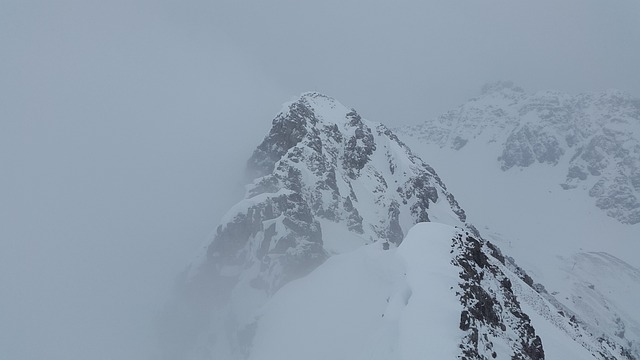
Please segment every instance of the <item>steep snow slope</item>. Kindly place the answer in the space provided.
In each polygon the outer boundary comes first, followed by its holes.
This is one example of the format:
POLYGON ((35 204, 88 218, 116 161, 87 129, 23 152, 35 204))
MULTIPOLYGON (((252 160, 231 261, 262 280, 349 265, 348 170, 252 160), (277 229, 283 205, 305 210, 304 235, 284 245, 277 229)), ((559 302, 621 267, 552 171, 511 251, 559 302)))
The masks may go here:
MULTIPOLYGON (((635 266, 640 266, 640 261, 637 256, 640 252, 640 225, 623 224, 608 216, 594 207, 587 193, 576 190, 563 190, 556 181, 563 172, 563 167, 537 164, 524 169, 501 170, 494 154, 498 144, 475 141, 458 150, 444 148, 405 136, 407 143, 418 153, 423 155, 437 168, 450 189, 455 192, 468 213, 473 214, 475 223, 480 224, 483 235, 489 235, 501 242, 504 250, 512 254, 511 248, 524 254, 532 252, 550 256, 570 254, 581 251, 609 252, 635 266)), ((525 266, 526 258, 518 262, 525 266)))
POLYGON ((640 310, 638 306, 640 302, 640 271, 608 253, 597 252, 578 253, 569 258, 562 258, 560 267, 561 271, 560 276, 547 282, 548 287, 556 289, 552 294, 566 305, 569 310, 579 315, 591 333, 597 336, 609 336, 615 341, 625 345, 629 350, 637 358, 640 353, 640 310))
MULTIPOLYGON (((540 325, 544 354, 532 344, 540 343, 535 333, 527 335, 529 319, 520 312, 511 287, 521 287, 520 280, 507 270, 494 258, 484 257, 461 230, 441 224, 423 223, 413 227, 398 249, 387 251, 369 246, 330 259, 308 277, 285 286, 262 310, 250 359, 405 359, 452 359, 461 358, 531 359, 592 359, 591 354, 568 335, 533 313, 532 322, 540 325), (479 271, 483 278, 468 277, 469 273, 465 268, 479 271), (463 304, 473 292, 471 303, 463 304), (524 347, 526 340, 530 335, 531 343, 524 347), (493 300, 483 299, 481 294, 485 294, 493 300)), ((545 305, 545 299, 533 296, 531 303, 545 305)))
MULTIPOLYGON (((567 188, 567 172, 581 158, 566 155, 575 149, 558 140, 560 152, 556 160, 549 162, 536 160, 527 166, 517 165, 505 168, 508 138, 525 124, 539 126, 559 140, 570 134, 549 122, 551 118, 561 124, 587 111, 565 106, 570 96, 546 92, 530 96, 509 86, 487 90, 484 95, 434 121, 428 121, 417 128, 432 129, 421 134, 415 127, 401 130, 405 141, 435 167, 477 224, 484 237, 493 240, 538 282, 542 283, 558 302, 575 313, 594 335, 603 334, 630 349, 639 358, 637 325, 640 320, 640 312, 637 307, 623 304, 636 304, 640 295, 640 283, 636 274, 640 265, 640 224, 625 224, 595 207, 588 188, 601 182, 606 176, 591 175, 567 188), (546 107, 558 108, 564 100, 565 115, 546 118, 531 118, 532 105, 523 106, 536 100, 540 105, 534 112, 538 114, 546 107), (444 123, 452 132, 441 138, 435 135, 444 123), (463 146, 451 146, 456 135, 465 139, 463 146), (548 97, 564 99, 554 104, 548 97), (519 115, 522 108, 531 109, 523 112, 523 118, 519 115)), ((590 113, 593 121, 608 124, 607 119, 617 118, 631 100, 624 95, 608 116, 590 113)), ((583 99, 608 99, 605 103, 612 104, 616 91, 602 94, 578 97, 583 99)), ((635 160, 629 155, 621 166, 631 166, 635 160)), ((612 166, 616 157, 604 157, 612 166)), ((627 126, 636 118, 626 116, 627 126)), ((629 142, 623 142, 620 146, 625 147, 629 142)))
MULTIPOLYGON (((593 208, 589 198, 584 194, 567 192, 558 187, 549 173, 555 169, 540 166, 524 171, 504 172, 499 169, 491 158, 483 158, 483 147, 469 144, 469 149, 444 151, 436 147, 422 148, 452 190, 474 219, 484 237, 497 244, 538 282, 563 305, 573 310, 578 317, 587 324, 593 334, 605 334, 635 351, 635 357, 639 355, 637 325, 640 320, 640 311, 636 304, 640 303, 640 282, 637 276, 640 250, 640 230, 637 225, 625 225, 593 208), (637 330, 622 333, 621 328, 637 330)), ((421 149, 417 144, 413 148, 421 149)))

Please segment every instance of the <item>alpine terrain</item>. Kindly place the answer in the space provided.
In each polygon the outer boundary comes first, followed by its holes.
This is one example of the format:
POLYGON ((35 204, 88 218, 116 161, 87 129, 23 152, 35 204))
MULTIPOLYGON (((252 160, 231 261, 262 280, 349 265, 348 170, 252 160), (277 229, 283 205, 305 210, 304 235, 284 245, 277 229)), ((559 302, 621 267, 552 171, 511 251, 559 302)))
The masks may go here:
POLYGON ((625 224, 640 224, 640 99, 631 97, 619 91, 612 90, 596 94, 581 94, 576 96, 554 91, 545 91, 534 94, 528 94, 510 82, 499 82, 484 86, 481 96, 433 120, 400 130, 405 134, 415 137, 423 142, 457 150, 464 148, 470 142, 494 143, 493 154, 501 170, 524 169, 540 164, 560 167, 564 177, 555 179, 563 189, 586 192, 593 200, 593 205, 611 217, 625 224))
POLYGON ((485 238, 498 244, 538 281, 543 283, 555 299, 581 316, 595 334, 604 334, 630 346, 636 358, 640 358, 638 351, 640 313, 636 304, 640 303, 640 262, 637 257, 640 252, 639 194, 640 144, 640 100, 614 89, 599 93, 572 95, 555 91, 543 91, 531 94, 509 82, 498 82, 484 87, 480 96, 436 118, 396 130, 414 151, 427 157, 478 224, 485 238))
MULTIPOLYGON (((594 288, 606 293, 609 277, 627 276, 617 280, 632 285, 637 297, 640 274, 635 268, 604 252, 575 254, 573 268, 568 270, 576 284, 587 286, 568 290, 567 295, 579 294, 596 311, 607 305, 612 311, 591 314, 579 306, 558 300, 559 293, 551 293, 479 232, 433 168, 420 159, 384 125, 363 119, 357 112, 320 93, 306 93, 286 105, 275 118, 271 130, 248 161, 247 170, 250 179, 245 198, 227 212, 210 241, 180 279, 175 294, 162 319, 161 338, 166 359, 430 359, 635 359, 640 357, 638 318, 629 313, 631 303, 610 303, 607 298, 588 293, 594 288), (617 331, 601 331, 592 323, 615 312, 617 331)), ((632 223, 635 212, 624 206, 610 216, 619 216, 621 222, 632 223)), ((570 188, 583 180, 579 177, 566 182, 570 188)), ((469 169, 465 180, 473 183, 475 174, 469 169)), ((602 167, 598 181, 605 178, 610 171, 602 167)))

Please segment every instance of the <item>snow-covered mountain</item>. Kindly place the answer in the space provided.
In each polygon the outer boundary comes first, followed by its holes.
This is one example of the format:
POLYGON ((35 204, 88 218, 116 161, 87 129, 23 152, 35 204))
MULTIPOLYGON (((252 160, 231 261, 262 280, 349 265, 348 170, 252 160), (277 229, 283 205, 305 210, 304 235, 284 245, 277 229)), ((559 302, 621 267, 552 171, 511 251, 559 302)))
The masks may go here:
POLYGON ((464 148, 470 142, 494 143, 492 155, 504 171, 527 168, 537 164, 562 167, 563 177, 555 179, 563 189, 587 192, 594 199, 593 204, 608 215, 623 223, 634 224, 640 223, 640 100, 619 91, 611 90, 596 94, 582 94, 574 96, 556 91, 546 91, 530 94, 509 82, 500 82, 484 86, 481 96, 470 100, 458 108, 419 125, 400 129, 401 133, 417 138, 421 141, 457 150, 464 148))
POLYGON ((605 338, 598 339, 587 331, 575 314, 558 308, 530 285, 529 279, 515 275, 519 272, 500 253, 460 229, 436 223, 422 223, 414 226, 398 249, 383 251, 378 247, 364 246, 352 252, 334 256, 307 277, 289 284, 276 294, 259 313, 250 359, 425 359, 634 359, 627 351, 605 338))
POLYGON ((632 359, 638 345, 627 340, 636 333, 626 326, 627 337, 592 332, 590 319, 583 320, 579 310, 562 304, 494 245, 484 240, 432 167, 413 154, 386 126, 363 119, 354 111, 319 93, 307 93, 286 105, 274 119, 272 129, 248 161, 249 183, 245 198, 232 208, 222 220, 214 237, 184 275, 160 325, 166 359, 248 358, 253 359, 346 358, 415 359, 438 353, 444 358, 485 359, 532 359, 565 358, 632 359))
POLYGON ((466 222, 466 215, 433 169, 416 156, 384 125, 364 120, 353 110, 326 96, 316 93, 305 93, 300 98, 285 105, 273 121, 272 129, 250 158, 247 167, 251 182, 247 187, 246 197, 231 209, 221 221, 214 238, 191 267, 181 285, 181 294, 165 317, 164 338, 170 352, 181 354, 194 348, 210 349, 210 338, 218 338, 212 352, 226 356, 241 353, 247 344, 242 334, 252 320, 250 315, 285 283, 307 274, 332 255, 350 251, 366 244, 374 244, 384 249, 393 248, 400 244, 407 230, 417 222, 436 221, 461 227, 475 234, 475 228, 466 222), (194 335, 188 337, 173 333, 171 326, 194 335), (221 333, 232 337, 224 341, 220 340, 221 333))
POLYGON ((553 301, 572 311, 593 334, 602 334, 626 346, 636 358, 640 358, 639 339, 640 312, 634 304, 640 303, 640 284, 638 276, 640 245, 640 224, 633 220, 637 211, 637 172, 640 156, 638 131, 640 127, 640 101, 618 91, 572 96, 557 92, 545 91, 530 95, 509 82, 487 85, 480 96, 441 116, 418 125, 396 129, 415 152, 428 158, 477 224, 485 239, 490 239, 513 257, 517 263, 539 282, 544 284, 553 301), (583 175, 575 177, 576 169, 586 169, 583 175), (596 196, 595 189, 605 189, 596 196))
POLYGON ((542 342, 516 299, 511 281, 523 281, 514 276, 509 278, 498 260, 484 255, 481 243, 460 229, 436 223, 421 223, 413 227, 399 248, 385 251, 378 247, 366 246, 345 254, 333 257, 308 277, 288 285, 273 298, 261 312, 251 359, 417 359, 426 358, 449 359, 463 358, 472 359, 545 359, 542 342))

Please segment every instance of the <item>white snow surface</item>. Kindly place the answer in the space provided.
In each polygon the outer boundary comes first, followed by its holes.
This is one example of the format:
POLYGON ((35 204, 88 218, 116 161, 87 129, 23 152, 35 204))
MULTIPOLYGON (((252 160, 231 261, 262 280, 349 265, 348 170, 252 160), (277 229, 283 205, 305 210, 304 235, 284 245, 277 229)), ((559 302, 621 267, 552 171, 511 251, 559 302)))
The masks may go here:
POLYGON ((434 223, 419 223, 412 228, 399 248, 385 251, 375 246, 364 246, 352 252, 334 256, 305 278, 286 285, 265 305, 260 316, 250 360, 291 359, 321 360, 328 359, 423 359, 427 356, 436 359, 455 359, 458 353, 458 345, 464 333, 457 328, 462 308, 456 296, 458 269, 451 264, 451 240, 457 230, 453 227, 434 223))

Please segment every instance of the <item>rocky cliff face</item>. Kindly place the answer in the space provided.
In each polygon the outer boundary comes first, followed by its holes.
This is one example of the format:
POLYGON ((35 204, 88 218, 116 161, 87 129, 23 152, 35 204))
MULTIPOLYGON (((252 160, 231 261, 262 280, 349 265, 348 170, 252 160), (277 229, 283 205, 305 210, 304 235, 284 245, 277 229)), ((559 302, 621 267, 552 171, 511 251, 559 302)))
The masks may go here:
POLYGON ((529 316, 522 309, 513 288, 512 281, 522 281, 500 265, 500 261, 504 262, 502 255, 494 248, 466 234, 458 233, 452 238, 452 248, 455 254, 452 263, 459 268, 460 288, 458 295, 463 308, 460 317, 460 329, 466 332, 460 347, 463 354, 462 359, 483 359, 496 358, 501 350, 507 351, 512 359, 520 359, 543 360, 545 356, 542 340, 533 327, 529 316))
POLYGON ((334 223, 361 239, 362 244, 377 242, 386 248, 397 246, 402 240, 407 229, 417 222, 430 221, 432 217, 455 225, 465 226, 466 215, 438 177, 434 170, 417 157, 385 126, 362 119, 356 111, 345 107, 333 99, 317 93, 306 93, 299 99, 291 103, 274 119, 271 131, 257 148, 248 162, 248 172, 253 179, 248 188, 246 198, 227 214, 208 249, 206 262, 215 263, 218 268, 256 266, 251 283, 272 293, 285 283, 310 271, 336 250, 324 246, 322 223, 334 223))
POLYGON ((537 164, 563 167, 566 175, 557 181, 566 190, 576 189, 587 192, 595 200, 594 204, 608 215, 623 223, 632 224, 640 223, 640 100, 618 91, 612 90, 596 94, 582 94, 574 96, 559 92, 549 91, 527 94, 520 88, 510 83, 501 82, 485 86, 481 96, 473 99, 456 109, 416 126, 398 129, 403 135, 415 137, 424 142, 460 150, 470 142, 480 141, 496 145, 494 155, 503 171, 527 168, 537 164))

